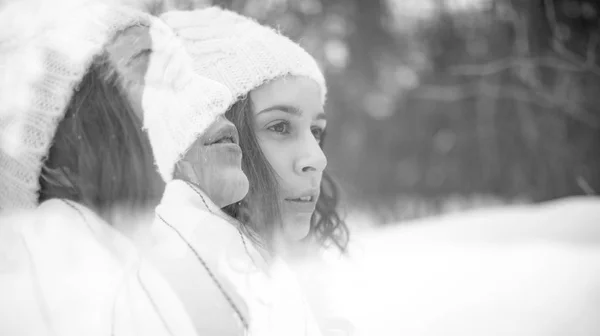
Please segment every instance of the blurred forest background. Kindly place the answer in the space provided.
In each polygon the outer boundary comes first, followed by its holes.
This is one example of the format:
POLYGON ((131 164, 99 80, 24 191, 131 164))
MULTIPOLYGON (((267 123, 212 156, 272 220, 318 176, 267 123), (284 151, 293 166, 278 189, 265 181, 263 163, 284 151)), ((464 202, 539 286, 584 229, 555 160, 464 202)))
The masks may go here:
POLYGON ((596 194, 600 189, 600 48, 600 1, 590 0, 219 0, 213 1, 169 0, 169 6, 184 9, 214 4, 237 11, 277 28, 300 43, 316 57, 325 71, 329 86, 328 113, 328 132, 325 145, 330 170, 341 183, 348 209, 364 209, 377 216, 383 222, 491 203, 543 201, 571 195, 596 194))

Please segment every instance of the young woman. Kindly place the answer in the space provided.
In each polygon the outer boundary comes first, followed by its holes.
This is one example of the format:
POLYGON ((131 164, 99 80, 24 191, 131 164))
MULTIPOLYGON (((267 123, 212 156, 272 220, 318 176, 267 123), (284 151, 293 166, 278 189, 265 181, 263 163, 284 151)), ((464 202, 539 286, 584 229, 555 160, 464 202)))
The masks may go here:
MULTIPOLYGON (((2 79, 12 78, 11 86, 2 87, 3 98, 0 107, 0 207, 3 217, 0 221, 0 290, 4 309, 0 309, 0 334, 103 335, 107 334, 196 335, 199 330, 192 321, 215 319, 214 323, 230 324, 236 318, 219 309, 211 316, 193 316, 174 286, 164 280, 161 265, 151 265, 134 244, 137 232, 151 230, 150 222, 135 222, 134 210, 155 205, 166 181, 171 181, 180 169, 180 160, 204 133, 211 135, 233 127, 220 116, 233 101, 226 87, 194 75, 189 57, 165 23, 137 11, 94 1, 52 2, 52 8, 43 7, 36 13, 29 4, 11 6, 11 15, 30 19, 32 30, 20 30, 5 20, 1 20, 0 30, 8 32, 0 42, 2 79), (149 134, 142 132, 142 121, 149 134), (155 173, 154 161, 161 175, 155 173)), ((241 153, 236 160, 228 161, 228 171, 219 166, 219 175, 197 181, 213 197, 224 202, 236 202, 247 193, 246 178, 241 170, 241 153), (214 180, 221 177, 219 186, 229 193, 201 182, 214 180)), ((203 160, 221 160, 219 156, 203 155, 203 160)), ((223 295, 217 286, 211 284, 209 291, 223 295)), ((201 262, 196 261, 196 266, 203 270, 201 262)))
MULTIPOLYGON (((252 335, 319 335, 320 333, 301 292, 290 273, 280 268, 278 263, 267 264, 248 238, 243 226, 223 212, 221 208, 239 201, 247 195, 248 181, 241 168, 242 157, 237 130, 231 122, 220 116, 204 134, 198 137, 189 148, 176 157, 172 180, 163 174, 167 184, 150 230, 141 229, 127 234, 161 272, 178 295, 191 317, 198 334, 221 335, 238 335, 245 333, 252 335)), ((233 97, 223 106, 223 100, 203 87, 187 87, 186 92, 199 95, 219 104, 215 106, 203 106, 202 110, 214 109, 224 113, 233 103, 233 97)), ((160 137, 153 138, 151 125, 162 120, 144 120, 149 129, 153 150, 162 143, 160 137)), ((173 113, 178 113, 178 105, 169 106, 173 113)), ((174 69, 167 67, 166 73, 171 73, 174 69)), ((198 76, 192 70, 189 75, 198 76)), ((162 117, 171 113, 161 113, 162 117)))
MULTIPOLYGON (((326 124, 324 108, 327 89, 323 75, 314 58, 298 45, 269 27, 263 26, 251 19, 223 9, 214 7, 191 11, 171 11, 160 16, 180 37, 193 59, 196 73, 218 81, 230 89, 237 101, 225 114, 238 127, 243 157, 242 166, 250 182, 249 193, 243 200, 224 208, 224 211, 241 222, 262 251, 270 267, 277 265, 280 274, 285 274, 289 282, 300 282, 311 296, 323 287, 309 279, 304 282, 307 271, 302 274, 291 273, 280 257, 289 260, 298 255, 315 254, 332 245, 344 252, 348 239, 348 229, 337 211, 338 194, 334 183, 325 170, 327 161, 322 149, 326 124)), ((320 304, 311 306, 324 333, 349 331, 348 322, 320 304)))
MULTIPOLYGON (((18 265, 28 265, 36 271, 30 275, 23 266, 9 285, 34 284, 4 295, 19 314, 30 314, 45 329, 75 334, 106 333, 160 334, 170 332, 174 334, 259 335, 319 335, 318 331, 294 282, 267 267, 236 225, 220 208, 243 199, 248 189, 248 181, 241 168, 241 152, 235 127, 221 115, 234 103, 227 87, 193 73, 190 57, 163 21, 98 4, 84 2, 78 6, 67 8, 52 8, 61 15, 51 17, 34 42, 25 46, 48 57, 24 87, 33 98, 30 105, 8 107, 2 111, 13 111, 13 120, 2 119, 0 135, 15 135, 9 127, 20 127, 26 138, 10 139, 16 150, 2 151, 0 189, 13 191, 0 198, 3 209, 37 208, 35 220, 26 225, 2 226, 18 233, 1 236, 13 242, 1 247, 24 258, 18 265), (130 214, 134 209, 153 203, 162 186, 152 168, 153 160, 166 187, 153 221, 139 220, 130 214), (21 296, 34 305, 17 306, 21 296), (148 141, 140 130, 142 123, 147 131, 148 141), (53 308, 52 312, 38 311, 46 306, 53 308)), ((27 327, 12 312, 0 315, 11 327, 6 334, 23 334, 27 327)))
POLYGON ((226 85, 233 93, 237 101, 226 114, 239 130, 243 155, 243 168, 250 181, 249 193, 242 201, 225 208, 226 212, 246 225, 259 236, 258 242, 272 252, 287 250, 301 242, 315 242, 322 246, 334 245, 344 252, 348 239, 348 229, 337 211, 338 199, 337 188, 325 169, 327 161, 322 149, 326 125, 324 108, 326 92, 325 80, 315 60, 298 45, 277 32, 250 19, 223 9, 214 7, 193 11, 175 11, 164 14, 161 18, 182 38, 194 61, 196 72, 226 85))

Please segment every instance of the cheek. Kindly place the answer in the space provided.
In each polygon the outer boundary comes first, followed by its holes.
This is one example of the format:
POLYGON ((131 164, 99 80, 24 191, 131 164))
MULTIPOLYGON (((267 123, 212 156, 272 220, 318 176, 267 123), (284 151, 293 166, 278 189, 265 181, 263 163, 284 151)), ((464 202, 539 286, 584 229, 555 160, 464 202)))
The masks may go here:
POLYGON ((287 176, 292 172, 292 158, 293 148, 285 141, 280 141, 265 136, 257 139, 260 147, 266 159, 280 179, 285 181, 287 176))

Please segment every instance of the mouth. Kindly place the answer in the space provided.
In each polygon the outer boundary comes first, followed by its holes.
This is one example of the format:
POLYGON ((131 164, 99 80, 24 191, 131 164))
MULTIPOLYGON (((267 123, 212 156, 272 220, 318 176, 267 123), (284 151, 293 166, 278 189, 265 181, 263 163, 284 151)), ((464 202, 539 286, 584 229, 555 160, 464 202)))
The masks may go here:
POLYGON ((239 138, 237 130, 232 124, 227 123, 217 129, 208 137, 208 141, 205 145, 207 146, 223 144, 232 144, 239 145, 239 138))
POLYGON ((319 194, 317 190, 312 190, 296 195, 292 197, 285 198, 286 201, 300 203, 315 203, 317 200, 319 194))
POLYGON ((295 214, 304 216, 308 215, 310 216, 315 210, 319 194, 319 189, 312 189, 302 193, 294 194, 290 197, 284 198, 284 203, 283 205, 286 212, 287 213, 295 214))

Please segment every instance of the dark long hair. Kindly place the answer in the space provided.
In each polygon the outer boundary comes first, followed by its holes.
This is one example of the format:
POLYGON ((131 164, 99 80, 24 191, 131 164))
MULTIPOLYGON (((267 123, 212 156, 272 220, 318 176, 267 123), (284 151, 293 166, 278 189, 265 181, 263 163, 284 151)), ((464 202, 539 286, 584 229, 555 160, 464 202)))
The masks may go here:
MULTIPOLYGON (((270 241, 273 237, 273 227, 270 223, 279 223, 281 218, 277 192, 278 186, 274 171, 261 150, 253 127, 254 121, 254 114, 252 110, 252 104, 249 95, 235 103, 226 113, 226 117, 237 127, 240 137, 240 145, 243 154, 242 163, 242 168, 249 180, 249 191, 246 197, 240 202, 231 205, 223 209, 226 213, 235 218, 255 232, 269 245, 270 241)), ((305 239, 313 239, 323 247, 327 247, 333 244, 341 251, 345 252, 349 237, 349 231, 338 211, 339 195, 338 187, 329 173, 324 171, 320 188, 321 193, 316 205, 316 209, 311 218, 309 236, 305 239)))
POLYGON ((107 53, 95 57, 92 65, 69 102, 64 118, 59 124, 39 181, 41 186, 39 197, 40 202, 53 198, 68 199, 82 204, 95 211, 106 220, 110 219, 112 210, 123 207, 136 208, 152 207, 157 203, 164 190, 164 184, 154 168, 152 152, 147 135, 141 131, 141 121, 136 117, 133 107, 121 85, 115 69, 110 62, 107 53))

